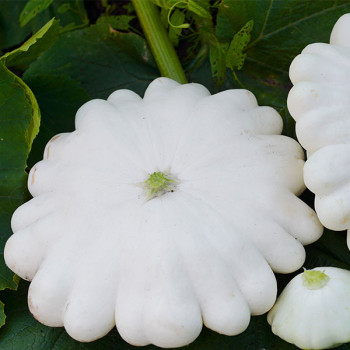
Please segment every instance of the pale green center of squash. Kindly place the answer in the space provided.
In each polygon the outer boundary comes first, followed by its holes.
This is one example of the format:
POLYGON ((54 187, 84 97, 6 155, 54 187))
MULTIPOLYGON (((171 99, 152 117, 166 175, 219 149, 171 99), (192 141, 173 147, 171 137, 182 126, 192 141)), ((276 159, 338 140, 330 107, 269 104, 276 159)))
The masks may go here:
POLYGON ((330 278, 324 272, 316 270, 305 270, 303 274, 302 275, 303 284, 307 289, 314 290, 322 288, 327 284, 330 278))
POLYGON ((172 192, 175 190, 177 181, 170 174, 166 174, 162 172, 153 172, 149 177, 144 183, 144 188, 148 199, 152 199, 152 198, 160 196, 168 192, 172 192))

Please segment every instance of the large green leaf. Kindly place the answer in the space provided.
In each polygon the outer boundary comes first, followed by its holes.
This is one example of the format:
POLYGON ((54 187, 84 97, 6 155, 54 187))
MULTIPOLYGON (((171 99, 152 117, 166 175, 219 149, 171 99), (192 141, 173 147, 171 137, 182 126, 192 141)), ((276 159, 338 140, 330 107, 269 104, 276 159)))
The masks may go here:
POLYGON ((4 62, 7 67, 15 67, 21 69, 23 69, 33 61, 44 51, 51 47, 58 37, 60 27, 58 23, 55 19, 52 19, 41 28, 37 33, 32 36, 24 43, 18 48, 3 55, 0 59, 4 62))
POLYGON ((20 23, 21 27, 25 26, 26 24, 38 14, 46 9, 53 1, 54 0, 28 0, 20 15, 20 23))
POLYGON ((228 43, 241 27, 250 20, 254 20, 254 26, 251 33, 251 40, 245 52, 247 56, 243 69, 237 75, 246 88, 255 93, 260 103, 270 105, 282 112, 286 126, 284 133, 290 135, 294 135, 294 124, 287 112, 286 103, 286 98, 291 86, 288 75, 288 70, 292 59, 307 45, 313 42, 328 42, 331 30, 337 19, 343 14, 350 12, 350 2, 346 0, 334 1, 327 0, 319 1, 289 0, 263 0, 257 1, 235 0, 223 0, 220 5, 217 20, 216 33, 220 40, 228 43))
POLYGON ((0 3, 0 50, 8 48, 19 44, 25 40, 31 33, 31 29, 28 27, 21 28, 19 24, 19 17, 22 10, 26 3, 25 1, 7 0, 2 0, 0 3))
POLYGON ((28 164, 30 167, 42 159, 43 150, 47 142, 55 135, 62 132, 69 132, 74 130, 74 120, 76 112, 81 105, 91 99, 89 95, 81 86, 78 82, 67 76, 59 76, 45 75, 29 78, 25 81, 34 93, 38 102, 42 116, 41 121, 40 132, 34 141, 32 151, 28 160, 28 164))
POLYGON ((127 88, 142 94, 150 81, 159 75, 152 58, 143 39, 134 33, 120 33, 111 28, 108 22, 105 21, 85 29, 79 30, 62 35, 55 44, 36 61, 30 67, 24 74, 25 80, 49 72, 56 75, 71 77, 81 83, 82 87, 93 97, 100 97, 104 98, 117 89, 127 88))
POLYGON ((26 187, 27 174, 24 172, 27 166, 26 162, 32 146, 33 141, 39 131, 40 117, 39 107, 33 93, 26 84, 6 67, 6 63, 10 64, 32 60, 45 48, 49 46, 56 38, 58 31, 57 22, 53 20, 48 23, 35 35, 29 39, 19 48, 9 52, 0 58, 0 164, 0 226, 1 230, 0 241, 1 252, 0 271, 0 290, 7 288, 16 288, 16 282, 13 278, 13 274, 6 268, 3 258, 3 248, 7 239, 11 233, 10 220, 13 211, 28 198, 26 187))
POLYGON ((38 8, 41 10, 31 13, 31 18, 26 26, 31 28, 35 32, 39 30, 40 28, 52 18, 54 17, 59 20, 63 31, 68 31, 87 26, 89 24, 89 20, 85 8, 83 0, 31 0, 34 6, 33 7, 34 10, 38 8), (38 5, 39 7, 35 6, 38 5), (49 5, 46 7, 44 6, 49 5), (43 5, 45 8, 44 10, 43 5))
POLYGON ((332 1, 328 0, 318 1, 290 0, 264 0, 256 1, 234 0, 223 0, 219 9, 216 32, 220 39, 227 41, 249 20, 254 19, 254 27, 251 33, 251 41, 248 46, 247 54, 250 59, 260 65, 270 66, 285 70, 289 67, 291 57, 302 50, 305 46, 311 42, 321 41, 325 42, 329 40, 330 32, 336 20, 343 14, 349 12, 350 4, 348 0, 332 1))
POLYGON ((350 11, 350 4, 348 0, 332 1, 328 0, 318 1, 290 0, 264 0, 256 1, 234 0, 223 0, 220 5, 217 19, 216 34, 220 40, 229 42, 242 26, 250 20, 254 20, 254 26, 251 32, 251 40, 246 50, 248 65, 244 67, 241 76, 248 75, 249 79, 245 79, 250 82, 254 79, 258 80, 261 84, 275 88, 275 94, 285 93, 289 90, 288 70, 292 59, 308 44, 314 42, 328 42, 331 30, 337 19, 342 15, 350 11))
POLYGON ((130 24, 130 22, 136 18, 136 16, 129 15, 111 16, 107 16, 103 15, 98 18, 97 24, 98 23, 102 23, 106 22, 111 25, 112 28, 118 31, 128 31, 132 28, 130 24))
MULTIPOLYGON (((58 22, 51 19, 39 32, 29 39, 20 47, 0 57, 0 171, 0 245, 1 249, 0 270, 0 291, 6 288, 17 289, 18 278, 5 266, 3 255, 3 248, 7 239, 11 233, 10 223, 12 214, 16 208, 29 198, 26 188, 27 176, 25 170, 27 166, 26 162, 34 139, 38 133, 40 121, 40 110, 34 94, 22 80, 7 68, 6 64, 16 66, 34 60, 40 53, 51 45, 58 35, 58 22)), ((0 309, 0 327, 4 322, 4 314, 0 309)))
POLYGON ((63 31, 67 31, 87 26, 89 22, 83 0, 32 0, 27 2, 26 0, 0 0, 0 50, 10 48, 22 44, 29 35, 38 31, 48 22, 54 17, 60 22, 63 31), (29 23, 21 27, 20 20, 21 12, 24 19, 24 16, 29 23), (26 16, 23 11, 27 4, 31 5, 26 10, 26 16))
POLYGON ((0 241, 1 250, 0 265, 0 290, 7 288, 16 288, 16 282, 13 278, 13 273, 8 270, 3 261, 3 248, 6 240, 11 233, 10 222, 11 215, 16 208, 27 199, 26 183, 27 175, 24 171, 26 167, 26 162, 33 140, 39 130, 40 115, 38 106, 34 96, 30 90, 21 79, 7 69, 1 61, 0 63, 0 169, 0 226, 1 230, 0 241))

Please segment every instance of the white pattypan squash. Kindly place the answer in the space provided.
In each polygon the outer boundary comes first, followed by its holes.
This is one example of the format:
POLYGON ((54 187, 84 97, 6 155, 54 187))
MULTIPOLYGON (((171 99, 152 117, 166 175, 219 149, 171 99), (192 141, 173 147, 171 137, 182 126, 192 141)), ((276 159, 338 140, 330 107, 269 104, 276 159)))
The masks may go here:
POLYGON ((292 279, 282 292, 273 308, 270 311, 267 318, 273 332, 286 341, 294 344, 302 349, 327 349, 350 341, 350 271, 338 268, 330 267, 321 267, 311 270, 307 270, 303 273, 298 275, 292 279))
POLYGON ((190 343, 199 335, 203 322, 209 328, 223 334, 234 335, 244 331, 249 322, 250 316, 265 313, 272 307, 276 297, 276 283, 273 271, 286 273, 302 267, 305 255, 303 245, 318 240, 323 230, 314 212, 296 196, 304 190, 302 170, 304 164, 302 149, 295 140, 281 135, 282 121, 277 112, 269 107, 259 107, 252 93, 245 90, 229 90, 211 96, 207 89, 197 84, 181 85, 167 78, 159 78, 150 84, 143 99, 129 90, 118 90, 106 100, 93 100, 82 106, 76 115, 76 132, 57 135, 46 146, 43 160, 34 166, 29 175, 28 186, 34 198, 15 211, 12 221, 13 235, 6 244, 5 257, 7 265, 25 280, 32 280, 28 297, 30 310, 39 321, 50 326, 64 326, 72 337, 81 341, 91 341, 105 335, 116 324, 118 331, 127 342, 136 345, 155 344, 162 347, 177 347, 190 343))
MULTIPOLYGON (((307 46, 300 55, 295 58, 290 67, 290 77, 294 85, 288 96, 288 107, 291 114, 296 121, 296 131, 299 141, 308 153, 308 159, 305 166, 304 173, 305 185, 316 194, 315 205, 316 211, 323 225, 333 230, 344 230, 350 228, 350 76, 350 14, 346 14, 340 18, 334 27, 331 35, 330 44, 315 43, 307 46)), ((348 245, 350 248, 350 235, 348 229, 348 245)))

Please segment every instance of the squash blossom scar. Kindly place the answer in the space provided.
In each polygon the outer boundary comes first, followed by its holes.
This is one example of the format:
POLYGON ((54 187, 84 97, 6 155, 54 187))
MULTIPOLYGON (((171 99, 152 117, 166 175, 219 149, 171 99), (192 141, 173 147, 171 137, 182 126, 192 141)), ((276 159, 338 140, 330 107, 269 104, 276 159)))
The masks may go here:
POLYGON ((174 192, 176 188, 177 182, 173 175, 160 172, 155 172, 150 174, 147 180, 143 184, 144 189, 146 196, 148 200, 158 197, 168 192, 174 192))
POLYGON ((319 289, 325 286, 328 282, 330 278, 324 272, 316 270, 306 270, 302 275, 303 287, 304 285, 307 289, 314 290, 319 289))

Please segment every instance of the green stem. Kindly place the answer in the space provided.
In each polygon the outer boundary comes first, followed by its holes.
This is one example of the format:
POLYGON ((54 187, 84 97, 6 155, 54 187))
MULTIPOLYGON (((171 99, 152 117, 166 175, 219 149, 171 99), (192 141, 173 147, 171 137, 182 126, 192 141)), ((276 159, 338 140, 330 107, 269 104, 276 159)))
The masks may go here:
POLYGON ((160 19, 159 12, 155 4, 153 4, 152 0, 131 0, 142 28, 158 67, 161 75, 177 81, 183 84, 187 83, 186 77, 176 52, 169 39, 166 31, 160 19))

